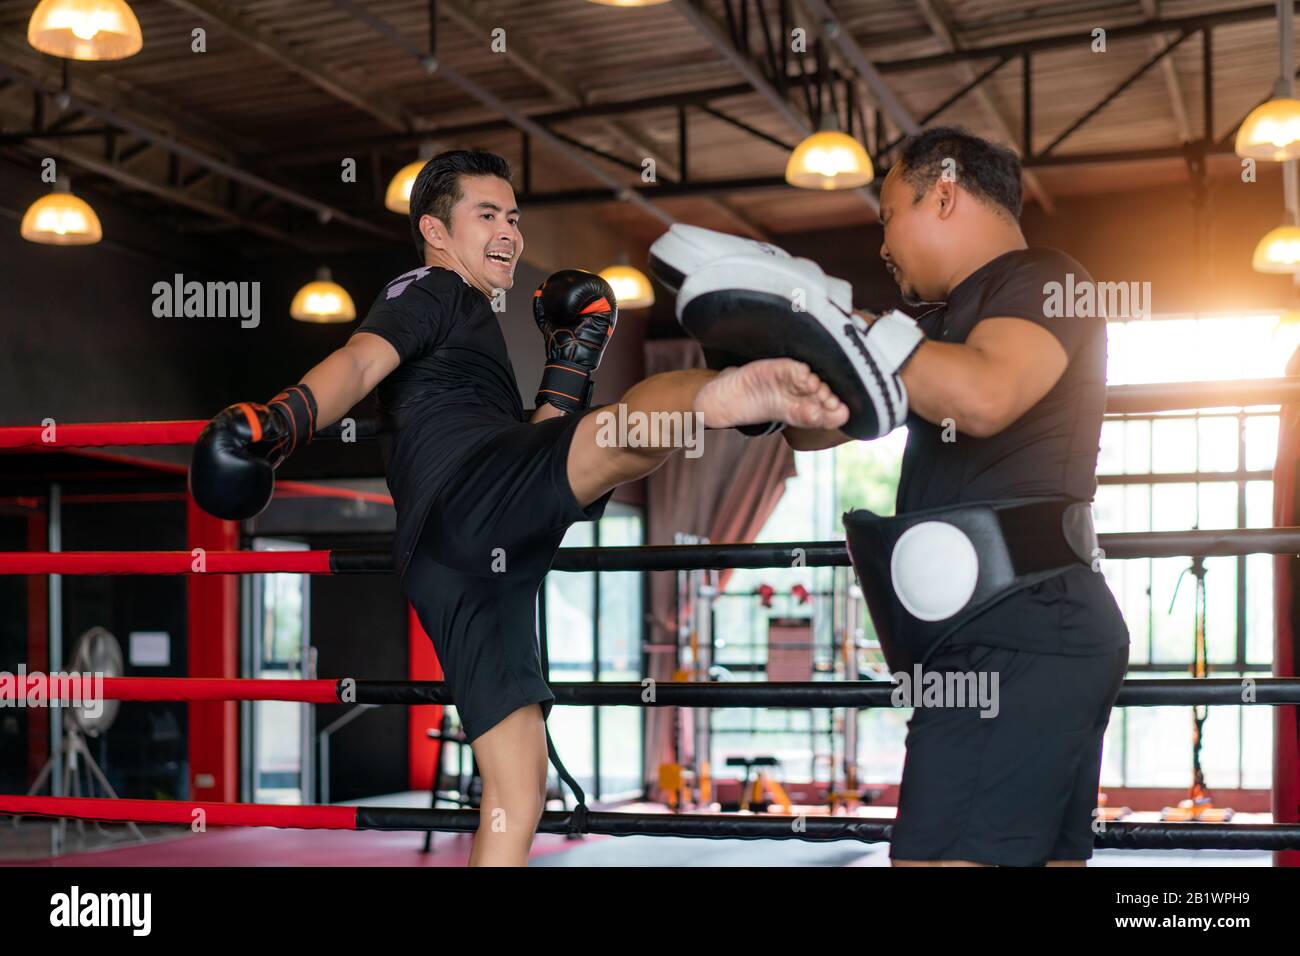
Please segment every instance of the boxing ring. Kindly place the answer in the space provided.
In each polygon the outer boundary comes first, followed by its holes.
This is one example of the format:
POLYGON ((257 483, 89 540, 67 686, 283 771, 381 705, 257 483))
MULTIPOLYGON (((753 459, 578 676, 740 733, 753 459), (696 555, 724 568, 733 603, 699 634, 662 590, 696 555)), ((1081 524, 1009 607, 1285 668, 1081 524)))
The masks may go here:
MULTIPOLYGON (((1300 703, 1300 677, 1127 679, 1115 706, 1264 706, 1278 709, 1273 806, 1293 811, 1272 824, 1139 822, 1104 822, 1094 827, 1096 848, 1300 851, 1300 811, 1294 798, 1300 788, 1295 709, 1300 703)), ((0 795, 0 815, 82 820, 190 824, 199 816, 210 826, 471 832, 480 826, 477 809, 429 809, 0 795)), ((279 573, 322 575, 393 574, 388 551, 342 550, 263 552, 198 547, 187 551, 0 551, 0 575, 167 575, 210 576, 279 573)), ((542 833, 665 836, 722 839, 889 842, 892 825, 888 820, 842 816, 676 812, 654 813, 593 811, 578 790, 573 810, 545 812, 537 830, 542 833)), ((889 707, 895 684, 887 681, 848 681, 721 683, 659 682, 648 679, 636 682, 554 683, 557 706, 859 708, 889 707)), ((103 678, 96 691, 106 701, 284 701, 319 704, 351 703, 401 707, 452 703, 442 682, 354 680, 345 677, 296 681, 222 678, 103 678)), ((560 549, 554 571, 647 571, 850 566, 845 544, 836 540, 769 544, 720 544, 560 549)), ((1300 527, 1101 534, 1099 542, 1106 559, 1276 555, 1279 609, 1292 607, 1291 573, 1300 551, 1300 527)), ((1284 379, 1264 382, 1139 386, 1111 389, 1107 412, 1115 413, 1284 402, 1300 398, 1300 381, 1284 379)), ((137 422, 0 428, 0 450, 191 443, 205 422, 137 422)), ((1293 513, 1295 495, 1296 430, 1292 421, 1280 440, 1275 482, 1279 513, 1293 513)), ((1276 668, 1295 674, 1293 620, 1279 615, 1276 668)), ((30 705, 33 693, 0 683, 0 703, 30 705)), ((85 702, 53 684, 41 700, 69 705, 85 702)), ((1295 406, 1283 405, 1283 417, 1295 419, 1295 406)), ((371 438, 378 430, 363 423, 361 435, 371 438)))

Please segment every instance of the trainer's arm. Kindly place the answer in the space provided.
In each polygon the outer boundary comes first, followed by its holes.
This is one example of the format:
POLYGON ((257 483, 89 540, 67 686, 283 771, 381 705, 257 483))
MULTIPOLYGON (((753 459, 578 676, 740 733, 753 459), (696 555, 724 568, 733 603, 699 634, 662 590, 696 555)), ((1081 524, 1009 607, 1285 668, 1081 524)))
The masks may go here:
POLYGON ((345 345, 332 353, 308 372, 301 380, 311 391, 317 402, 317 428, 323 428, 339 420, 401 363, 395 348, 384 337, 368 332, 354 334, 345 345))
POLYGON ((950 418, 960 433, 984 438, 998 433, 1018 419, 1047 394, 1067 368, 1068 354, 1053 333, 1032 322, 1015 318, 995 318, 979 321, 963 345, 929 340, 923 343, 901 373, 908 392, 910 410, 927 421, 941 425, 950 418))

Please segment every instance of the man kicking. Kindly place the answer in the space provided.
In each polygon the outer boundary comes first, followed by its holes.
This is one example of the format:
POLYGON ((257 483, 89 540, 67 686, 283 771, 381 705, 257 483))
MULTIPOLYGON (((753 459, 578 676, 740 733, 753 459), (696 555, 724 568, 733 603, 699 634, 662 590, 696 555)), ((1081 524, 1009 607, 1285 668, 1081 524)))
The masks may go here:
MULTIPOLYGON (((398 515, 393 558, 404 590, 435 647, 484 782, 479 823, 470 865, 524 865, 545 801, 548 764, 545 723, 554 699, 541 670, 535 628, 535 597, 565 532, 576 521, 598 519, 614 487, 654 472, 676 448, 658 445, 613 447, 598 442, 599 422, 589 408, 591 377, 617 321, 614 295, 599 277, 570 271, 553 275, 536 293, 533 312, 546 340, 549 359, 531 418, 526 417, 493 303, 511 286, 524 243, 508 165, 500 156, 480 151, 451 151, 427 162, 412 188, 409 219, 422 266, 389 282, 349 341, 266 405, 240 403, 216 415, 195 446, 189 485, 199 505, 222 518, 251 518, 271 499, 273 469, 317 430, 337 421, 374 388, 391 441, 384 449, 387 478, 398 515)), ((706 428, 774 421, 812 429, 838 428, 849 412, 807 365, 790 359, 768 359, 725 371, 693 370, 659 374, 634 385, 620 400, 631 413, 699 413, 706 428)))

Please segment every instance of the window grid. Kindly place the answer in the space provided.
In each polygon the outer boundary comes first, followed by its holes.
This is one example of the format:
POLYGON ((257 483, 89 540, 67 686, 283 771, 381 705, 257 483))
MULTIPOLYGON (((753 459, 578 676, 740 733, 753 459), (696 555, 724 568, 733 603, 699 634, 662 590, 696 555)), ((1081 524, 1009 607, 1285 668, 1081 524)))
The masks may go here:
MULTIPOLYGON (((1132 415, 1108 419, 1105 427, 1126 429, 1131 423, 1146 422, 1146 471, 1128 471, 1128 440, 1118 441, 1123 455, 1120 471, 1098 475, 1098 486, 1145 487, 1147 528, 1135 528, 1125 525, 1110 530, 1120 531, 1150 530, 1156 516, 1156 489, 1162 485, 1185 484, 1193 487, 1195 526, 1201 525, 1202 490, 1205 486, 1235 484, 1235 528, 1249 528, 1248 483, 1272 481, 1272 470, 1248 469, 1247 423, 1259 420, 1278 420, 1278 410, 1257 408, 1203 413, 1132 415), (1156 422, 1183 421, 1193 422, 1195 471, 1168 473, 1156 472, 1156 422), (1227 418, 1235 420, 1236 467, 1230 472, 1202 472, 1202 421, 1227 418)), ((1250 662, 1248 648, 1248 613, 1250 593, 1245 555, 1235 558, 1234 660, 1208 663, 1211 676, 1239 676, 1251 673, 1270 674, 1273 660, 1250 662)), ((1152 592, 1155 580, 1153 560, 1143 561, 1146 566, 1147 595, 1144 661, 1130 664, 1129 672, 1135 674, 1183 676, 1177 665, 1191 666, 1192 641, 1187 640, 1185 661, 1156 659, 1157 608, 1152 592)), ((1150 781, 1131 782, 1142 770, 1136 766, 1128 709, 1117 709, 1113 715, 1107 743, 1119 749, 1119 780, 1110 786, 1153 786, 1150 781)), ((1238 718, 1234 723, 1236 745, 1235 784, 1240 787, 1249 775, 1245 762, 1247 754, 1246 721, 1238 718)), ((1181 588, 1195 588, 1195 579, 1189 575, 1179 586, 1179 601, 1188 600, 1181 588)), ((1212 709, 1210 720, 1229 716, 1212 709)))

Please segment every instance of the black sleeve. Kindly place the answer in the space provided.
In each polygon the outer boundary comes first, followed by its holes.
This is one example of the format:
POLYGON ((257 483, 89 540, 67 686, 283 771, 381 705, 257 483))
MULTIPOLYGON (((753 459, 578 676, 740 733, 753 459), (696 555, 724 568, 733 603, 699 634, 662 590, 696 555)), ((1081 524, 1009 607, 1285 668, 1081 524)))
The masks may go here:
POLYGON ((447 318, 453 307, 446 294, 439 294, 423 282, 415 281, 404 283, 398 280, 388 286, 378 297, 364 320, 353 333, 368 332, 381 336, 393 346, 403 363, 436 346, 443 336, 443 330, 448 327, 447 318))
POLYGON ((1059 314, 1049 303, 1061 304, 1066 296, 1066 291, 1093 281, 1084 268, 1068 256, 1055 250, 1035 250, 1007 270, 987 294, 980 310, 980 319, 1004 317, 1024 319, 1045 328, 1058 339, 1068 356, 1073 357, 1081 346, 1105 320, 1097 316, 1078 317, 1071 313, 1059 314))

